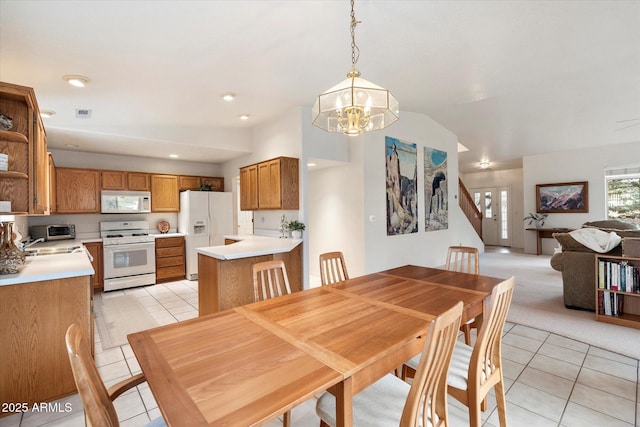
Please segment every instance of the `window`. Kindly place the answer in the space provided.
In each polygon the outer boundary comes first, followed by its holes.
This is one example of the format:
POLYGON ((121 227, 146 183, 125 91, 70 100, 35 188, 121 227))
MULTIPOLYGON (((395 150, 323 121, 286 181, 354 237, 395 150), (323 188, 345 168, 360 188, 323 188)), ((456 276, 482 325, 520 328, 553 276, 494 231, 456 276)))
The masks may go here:
POLYGON ((508 223, 508 191, 504 190, 500 190, 500 210, 501 214, 500 216, 501 220, 500 227, 500 239, 509 239, 508 228, 509 224, 508 223))
POLYGON ((607 215, 607 219, 618 219, 640 223, 640 166, 623 168, 606 169, 605 174, 607 215))

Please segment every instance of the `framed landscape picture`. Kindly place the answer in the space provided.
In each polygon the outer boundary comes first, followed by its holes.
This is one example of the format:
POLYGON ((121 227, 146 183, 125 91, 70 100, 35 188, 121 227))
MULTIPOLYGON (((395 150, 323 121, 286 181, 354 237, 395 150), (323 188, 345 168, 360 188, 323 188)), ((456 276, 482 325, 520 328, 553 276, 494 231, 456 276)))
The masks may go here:
POLYGON ((540 184, 536 185, 536 211, 540 213, 584 213, 588 212, 588 181, 582 182, 561 183, 547 184, 540 184))

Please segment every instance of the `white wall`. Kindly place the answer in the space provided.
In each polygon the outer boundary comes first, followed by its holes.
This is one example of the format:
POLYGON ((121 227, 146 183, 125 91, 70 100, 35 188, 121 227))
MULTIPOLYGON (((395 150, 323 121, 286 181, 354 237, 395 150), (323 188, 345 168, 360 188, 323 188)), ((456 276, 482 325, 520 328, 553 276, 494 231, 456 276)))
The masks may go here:
MULTIPOLYGON (((604 168, 627 165, 637 163, 640 158, 640 141, 630 143, 555 152, 542 155, 523 157, 523 182, 524 212, 535 212, 536 206, 536 184, 544 184, 583 181, 588 181, 589 190, 588 195, 589 213, 551 213, 547 219, 544 227, 558 227, 579 228, 584 222, 605 219, 606 213, 606 205, 604 174, 604 168)), ((536 253, 536 237, 534 232, 525 231, 524 249, 526 253, 536 253)), ((543 239, 543 253, 550 254, 556 245, 554 239, 543 239)), ((526 228, 526 223, 521 223, 522 229, 526 228)))
MULTIPOLYGON (((478 247, 482 251, 485 247, 458 206, 458 178, 457 137, 423 114, 402 112, 401 120, 387 129, 355 137, 348 138, 338 134, 326 134, 325 141, 316 133, 309 143, 315 150, 314 156, 322 157, 322 151, 316 148, 326 141, 330 153, 336 152, 335 141, 342 141, 343 147, 348 147, 349 160, 332 167, 310 171, 307 190, 308 200, 310 270, 311 274, 318 274, 318 255, 323 252, 337 250, 344 252, 349 274, 353 277, 375 271, 406 264, 437 266, 444 264, 448 245, 461 244, 478 247), (407 235, 387 236, 386 223, 386 181, 385 136, 391 136, 417 145, 418 175, 418 196, 419 232, 407 235), (439 149, 448 152, 449 208, 449 229, 425 233, 425 218, 423 161, 424 147, 439 149), (371 215, 376 218, 373 223, 370 219, 371 215)), ((331 153, 328 158, 336 158, 331 153)))
POLYGON ((384 131, 374 132, 364 135, 362 147, 364 163, 364 209, 366 258, 365 265, 366 273, 407 264, 427 266, 439 266, 444 264, 448 246, 455 244, 474 246, 483 252, 484 246, 460 209, 458 201, 458 168, 457 137, 452 133, 425 115, 416 113, 402 112, 400 120, 384 131), (387 236, 386 223, 386 193, 385 136, 389 136, 411 143, 417 144, 418 177, 418 206, 419 228, 418 233, 394 236, 387 236), (434 148, 447 152, 449 220, 448 229, 437 231, 425 232, 424 174, 423 169, 424 147, 434 148), (368 220, 372 216, 376 218, 375 222, 368 220))
POLYGON ((461 175, 461 178, 467 189, 509 186, 511 195, 511 210, 509 218, 511 237, 511 247, 516 248, 524 248, 524 229, 522 226, 522 219, 526 216, 523 212, 524 205, 523 194, 523 169, 512 169, 510 170, 486 171, 461 175))
POLYGON ((363 168, 361 156, 362 149, 356 147, 363 144, 361 138, 347 138, 342 142, 347 148, 353 147, 356 154, 352 157, 350 162, 346 162, 341 165, 309 171, 306 191, 307 197, 309 257, 310 261, 309 270, 311 274, 319 276, 319 255, 324 252, 337 251, 342 251, 347 265, 347 270, 352 277, 364 274, 365 270, 365 256, 366 252, 364 230, 364 191, 363 168))

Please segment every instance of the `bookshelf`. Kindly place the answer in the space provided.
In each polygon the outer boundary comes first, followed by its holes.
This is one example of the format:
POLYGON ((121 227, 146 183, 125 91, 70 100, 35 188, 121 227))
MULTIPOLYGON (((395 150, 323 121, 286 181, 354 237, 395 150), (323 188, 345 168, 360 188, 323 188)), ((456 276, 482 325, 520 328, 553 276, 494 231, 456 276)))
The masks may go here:
POLYGON ((596 320, 608 323, 640 329, 640 258, 620 256, 597 255, 595 263, 596 275, 596 320))

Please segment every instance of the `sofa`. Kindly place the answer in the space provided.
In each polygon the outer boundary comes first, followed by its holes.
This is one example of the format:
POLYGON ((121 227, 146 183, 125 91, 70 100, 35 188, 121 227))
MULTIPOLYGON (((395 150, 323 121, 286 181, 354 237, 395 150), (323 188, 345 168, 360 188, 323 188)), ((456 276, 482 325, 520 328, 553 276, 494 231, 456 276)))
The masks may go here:
MULTIPOLYGON (((562 273, 564 306, 568 308, 582 310, 595 311, 595 258, 599 253, 580 243, 569 233, 554 233, 553 236, 561 247, 561 251, 557 251, 551 258, 550 262, 552 267, 562 273)), ((583 223, 582 228, 596 228, 607 233, 613 232, 622 238, 629 237, 640 238, 640 226, 634 223, 617 220, 603 220, 583 223)), ((609 255, 622 255, 622 243, 605 253, 609 255)))

